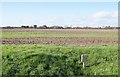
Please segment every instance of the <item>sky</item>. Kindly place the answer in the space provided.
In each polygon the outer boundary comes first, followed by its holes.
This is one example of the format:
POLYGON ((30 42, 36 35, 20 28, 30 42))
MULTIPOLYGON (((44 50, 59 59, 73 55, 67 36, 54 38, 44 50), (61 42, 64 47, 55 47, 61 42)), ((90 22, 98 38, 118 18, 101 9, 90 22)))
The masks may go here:
POLYGON ((0 0, 0 2, 118 2, 120 0, 0 0))
POLYGON ((0 4, 1 5, 0 10, 1 8, 0 13, 2 13, 0 17, 2 21, 2 23, 0 23, 0 26, 16 26, 27 25, 31 26, 35 24, 39 26, 45 25, 50 26, 58 25, 61 26, 78 26, 82 27, 86 26, 95 27, 101 27, 109 25, 112 26, 118 26, 118 3, 116 2, 4 2, 0 4))

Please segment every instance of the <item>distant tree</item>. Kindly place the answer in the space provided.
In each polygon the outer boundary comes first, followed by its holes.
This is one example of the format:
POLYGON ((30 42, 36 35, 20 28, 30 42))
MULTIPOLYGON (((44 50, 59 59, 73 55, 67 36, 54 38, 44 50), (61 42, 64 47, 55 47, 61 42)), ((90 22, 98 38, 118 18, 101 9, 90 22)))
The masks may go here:
POLYGON ((110 29, 111 27, 110 26, 106 26, 105 29, 110 29))
POLYGON ((50 27, 50 29, 63 29, 63 27, 61 26, 54 26, 50 27))
POLYGON ((33 25, 35 29, 36 27, 37 29, 37 25, 33 25))
POLYGON ((21 28, 29 28, 29 26, 23 26, 22 24, 21 28))
POLYGON ((26 27, 22 25, 21 28, 25 28, 26 27))
POLYGON ((26 28, 29 28, 29 26, 26 26, 26 28))
POLYGON ((49 28, 45 25, 43 25, 43 28, 45 29, 49 28))

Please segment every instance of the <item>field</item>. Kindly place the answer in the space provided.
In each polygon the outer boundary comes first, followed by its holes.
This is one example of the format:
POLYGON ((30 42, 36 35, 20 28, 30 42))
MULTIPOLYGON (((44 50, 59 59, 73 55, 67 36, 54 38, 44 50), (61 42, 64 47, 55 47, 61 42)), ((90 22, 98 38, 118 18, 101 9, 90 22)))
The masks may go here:
POLYGON ((66 29, 3 29, 2 32, 2 36, 1 34, 0 39, 2 42, 2 46, 1 44, 2 50, 2 74, 5 75, 55 75, 73 76, 88 75, 117 75, 118 73, 118 30, 116 29, 66 29), (88 59, 85 63, 85 67, 83 70, 82 66, 81 57, 79 57, 83 54, 87 54, 88 55, 88 59))
POLYGON ((107 43, 114 44, 118 43, 118 31, 116 30, 103 30, 91 29, 93 30, 87 29, 88 30, 82 29, 13 29, 11 30, 7 29, 6 31, 6 29, 2 31, 2 37, 1 35, 2 43, 5 44, 60 44, 64 45, 62 44, 79 45, 91 45, 107 43))

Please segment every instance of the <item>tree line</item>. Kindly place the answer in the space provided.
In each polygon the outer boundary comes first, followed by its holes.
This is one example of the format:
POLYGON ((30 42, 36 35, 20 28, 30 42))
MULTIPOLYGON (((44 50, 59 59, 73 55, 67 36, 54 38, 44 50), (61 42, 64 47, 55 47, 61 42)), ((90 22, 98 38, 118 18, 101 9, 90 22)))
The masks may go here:
POLYGON ((113 27, 109 26, 101 27, 87 27, 89 26, 81 27, 71 27, 65 26, 67 27, 59 26, 52 26, 50 27, 46 25, 40 26, 35 25, 31 26, 26 26, 22 25, 21 27, 14 27, 10 26, 2 27, 4 29, 9 29, 20 28, 24 29, 22 28, 33 29, 120 29, 120 27, 113 27))

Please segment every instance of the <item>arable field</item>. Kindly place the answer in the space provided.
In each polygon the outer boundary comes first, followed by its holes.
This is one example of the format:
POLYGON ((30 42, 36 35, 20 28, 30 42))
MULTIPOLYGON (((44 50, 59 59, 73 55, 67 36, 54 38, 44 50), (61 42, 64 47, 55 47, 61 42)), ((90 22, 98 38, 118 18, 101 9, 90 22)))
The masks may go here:
POLYGON ((5 75, 14 75, 12 76, 19 75, 49 75, 70 76, 91 75, 118 75, 118 30, 116 29, 106 29, 108 30, 102 29, 2 29, 2 35, 0 36, 0 40, 2 40, 2 46, 1 44, 2 50, 2 74, 5 75), (88 55, 88 59, 85 63, 85 68, 82 67, 81 56, 82 54, 86 54, 88 55))
POLYGON ((118 43, 118 30, 116 29, 101 30, 97 29, 4 29, 2 30, 2 34, 0 38, 1 40, 2 38, 2 43, 5 44, 62 44, 79 45, 89 45, 105 43, 115 44, 118 43))

